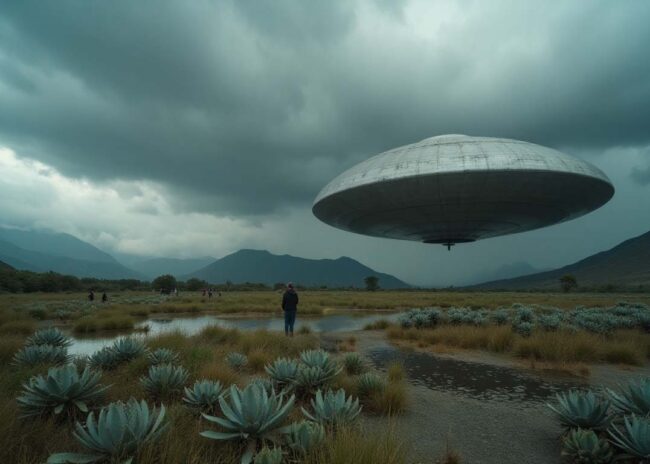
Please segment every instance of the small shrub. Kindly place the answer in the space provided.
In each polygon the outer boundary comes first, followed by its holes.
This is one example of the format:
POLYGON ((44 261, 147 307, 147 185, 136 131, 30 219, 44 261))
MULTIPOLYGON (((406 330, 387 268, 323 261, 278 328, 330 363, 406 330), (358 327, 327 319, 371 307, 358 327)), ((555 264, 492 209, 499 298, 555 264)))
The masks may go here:
POLYGON ((537 321, 539 325, 543 330, 550 331, 554 331, 559 329, 562 321, 560 316, 557 314, 542 314, 538 316, 537 321))
POLYGON ((522 322, 513 323, 513 330, 520 335, 524 337, 529 337, 532 333, 534 327, 532 323, 525 321, 520 321, 522 322))
POLYGON ((500 325, 504 325, 508 323, 509 319, 509 312, 506 308, 502 308, 495 310, 491 315, 493 320, 495 324, 500 325))

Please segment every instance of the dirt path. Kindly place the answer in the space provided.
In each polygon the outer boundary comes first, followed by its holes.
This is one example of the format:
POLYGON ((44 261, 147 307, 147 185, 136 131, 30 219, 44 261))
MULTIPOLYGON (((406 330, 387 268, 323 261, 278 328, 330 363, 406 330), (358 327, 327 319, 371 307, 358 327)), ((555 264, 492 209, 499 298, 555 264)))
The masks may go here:
MULTIPOLYGON (((522 464, 560 463, 560 426, 544 404, 557 391, 576 386, 593 384, 614 387, 619 383, 649 372, 648 368, 636 369, 625 369, 609 366, 592 366, 591 379, 563 378, 550 377, 524 369, 514 361, 484 353, 463 353, 438 355, 422 354, 406 354, 410 401, 408 411, 397 419, 367 418, 364 422, 369 429, 391 427, 409 442, 409 463, 434 463, 445 451, 447 443, 461 454, 463 463, 498 464, 513 463, 522 464), (445 376, 444 369, 455 369, 445 376)), ((393 349, 384 338, 382 333, 365 331, 352 334, 323 334, 323 341, 328 346, 353 334, 357 340, 357 350, 377 364, 377 353, 389 352, 402 353, 393 349)))

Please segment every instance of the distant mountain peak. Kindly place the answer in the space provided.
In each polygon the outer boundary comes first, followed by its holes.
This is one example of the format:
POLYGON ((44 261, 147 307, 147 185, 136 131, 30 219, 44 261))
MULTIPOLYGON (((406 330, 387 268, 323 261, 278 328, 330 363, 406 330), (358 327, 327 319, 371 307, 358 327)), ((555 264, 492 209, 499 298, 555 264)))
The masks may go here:
POLYGON ((376 271, 348 257, 341 257, 334 259, 310 259, 293 256, 288 254, 276 255, 266 250, 243 249, 226 256, 197 271, 182 277, 184 279, 195 277, 215 284, 230 281, 236 283, 253 282, 271 285, 280 282, 292 281, 297 284, 308 286, 349 287, 363 288, 365 284, 363 280, 368 276, 373 275, 378 277, 380 288, 405 288, 410 286, 392 275, 376 271))

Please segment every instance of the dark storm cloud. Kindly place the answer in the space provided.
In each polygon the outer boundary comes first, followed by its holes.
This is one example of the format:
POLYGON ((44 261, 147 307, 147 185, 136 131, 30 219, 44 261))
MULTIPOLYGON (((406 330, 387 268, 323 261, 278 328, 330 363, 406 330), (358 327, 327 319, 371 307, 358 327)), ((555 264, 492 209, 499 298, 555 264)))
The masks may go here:
POLYGON ((631 175, 632 179, 636 182, 641 185, 650 185, 650 166, 644 168, 634 168, 631 175))
POLYGON ((453 2, 409 18, 409 2, 259 2, 5 1, 0 8, 0 145, 10 146, 21 155, 41 159, 69 175, 97 179, 148 179, 164 183, 174 194, 177 209, 247 215, 267 214, 298 204, 305 206, 329 179, 353 163, 385 149, 443 133, 509 136, 553 146, 584 148, 596 153, 612 146, 633 146, 650 144, 650 58, 647 47, 650 42, 650 2, 453 2))

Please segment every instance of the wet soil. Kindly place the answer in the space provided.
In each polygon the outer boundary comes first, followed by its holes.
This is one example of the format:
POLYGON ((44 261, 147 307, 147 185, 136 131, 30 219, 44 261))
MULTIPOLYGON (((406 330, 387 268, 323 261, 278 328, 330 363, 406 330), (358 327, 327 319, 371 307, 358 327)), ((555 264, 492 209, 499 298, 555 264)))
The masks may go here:
POLYGON ((503 464, 508 463, 560 463, 560 439, 561 429, 545 403, 552 401, 557 392, 577 387, 598 386, 614 387, 619 383, 649 373, 647 368, 632 369, 613 366, 590 366, 592 374, 587 378, 527 369, 510 359, 481 352, 460 352, 442 355, 395 348, 388 343, 381 332, 364 331, 351 334, 332 334, 323 336, 325 343, 334 344, 338 340, 353 334, 357 340, 357 348, 379 371, 395 360, 403 365, 408 378, 410 402, 407 412, 397 418, 390 419, 375 417, 364 419, 369 430, 390 427, 407 440, 409 452, 408 463, 432 463, 442 456, 448 446, 461 454, 463 463, 503 464))

